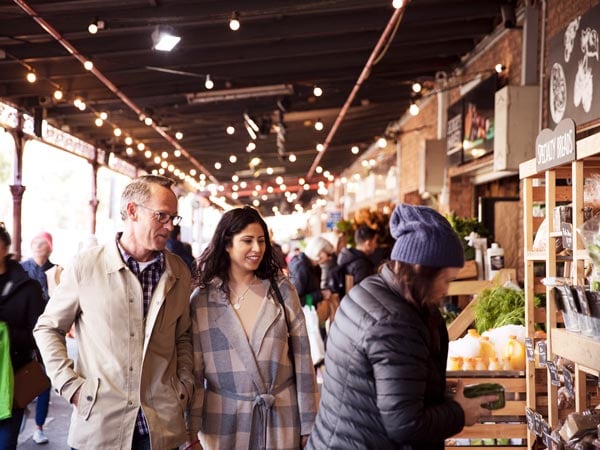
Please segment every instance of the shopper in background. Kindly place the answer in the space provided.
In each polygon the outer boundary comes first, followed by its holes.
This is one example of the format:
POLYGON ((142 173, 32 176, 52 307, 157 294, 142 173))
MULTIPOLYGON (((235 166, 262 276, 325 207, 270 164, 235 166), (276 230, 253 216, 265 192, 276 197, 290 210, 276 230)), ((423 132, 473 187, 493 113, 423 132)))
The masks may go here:
POLYGON ((322 291, 328 289, 327 284, 327 279, 329 271, 334 267, 337 266, 337 255, 334 247, 332 243, 321 235, 320 237, 311 239, 308 244, 304 252, 311 260, 316 260, 321 270, 320 283, 320 287, 322 291))
POLYGON ((332 449, 364 449, 443 450, 445 439, 457 433, 466 425, 472 425, 489 412, 480 406, 484 402, 496 400, 495 395, 469 399, 464 397, 461 382, 453 399, 447 395, 445 370, 448 345, 447 331, 439 310, 440 301, 447 295, 448 286, 465 262, 460 239, 442 216, 430 208, 401 204, 395 208, 390 221, 391 233, 396 239, 391 255, 392 260, 383 266, 379 274, 368 277, 347 294, 338 311, 329 336, 321 401, 314 429, 307 446, 311 450, 332 449))
POLYGON ((317 390, 304 317, 296 291, 288 279, 283 276, 275 258, 266 223, 254 208, 246 207, 229 210, 223 215, 217 226, 210 244, 198 260, 198 274, 195 282, 198 286, 191 295, 194 353, 195 392, 189 415, 193 442, 198 436, 204 450, 229 449, 297 449, 304 445, 313 425, 317 403, 317 390), (293 342, 290 355, 288 341, 293 342), (282 296, 278 300, 277 289, 282 296))
POLYGON ((301 302, 302 306, 310 302, 317 310, 320 322, 324 322, 329 317, 330 309, 328 303, 331 292, 325 285, 322 285, 322 270, 319 264, 324 261, 333 250, 332 244, 324 238, 319 236, 310 238, 304 251, 295 256, 288 265, 290 279, 295 287, 301 302))
POLYGON ((121 217, 124 222, 124 231, 117 234, 114 241, 79 252, 62 274, 61 282, 38 321, 34 333, 54 389, 75 406, 71 421, 68 443, 74 449, 173 449, 184 443, 187 436, 183 413, 193 392, 191 326, 189 313, 190 272, 181 259, 164 250, 170 232, 181 219, 177 214, 177 198, 172 189, 173 181, 162 176, 144 175, 131 181, 121 196, 121 217), (65 335, 74 323, 79 354, 77 364, 66 355, 65 335))
MULTIPOLYGON (((50 296, 50 288, 54 289, 58 283, 60 278, 61 267, 51 262, 49 258, 53 250, 53 236, 44 230, 33 237, 31 244, 32 257, 21 264, 29 276, 31 278, 39 282, 42 288, 44 299, 44 305, 47 303, 50 296)), ((35 416, 36 430, 34 431, 32 439, 37 444, 44 444, 49 441, 43 429, 48 414, 50 399, 50 388, 37 397, 36 402, 36 412, 35 416)))
POLYGON ((194 262, 194 258, 192 254, 191 247, 190 245, 186 243, 181 241, 181 229, 179 225, 175 225, 171 231, 169 237, 166 244, 166 248, 173 253, 181 257, 191 271, 193 270, 194 262))
MULTIPOLYGON (((3 223, 0 221, 0 322, 4 322, 8 325, 9 336, 10 356, 12 368, 15 372, 34 358, 35 345, 32 331, 37 320, 44 308, 43 292, 39 284, 30 278, 18 262, 12 260, 9 251, 11 243, 11 238, 3 223)), ((25 410, 12 408, 12 417, 0 420, 0 450, 14 450, 17 446, 18 436, 25 410)))
POLYGON ((337 260, 338 266, 344 266, 347 274, 352 275, 354 284, 357 284, 368 276, 374 274, 376 269, 369 256, 374 253, 377 247, 377 232, 366 225, 360 225, 356 230, 354 234, 354 239, 356 248, 345 248, 341 250, 337 260))

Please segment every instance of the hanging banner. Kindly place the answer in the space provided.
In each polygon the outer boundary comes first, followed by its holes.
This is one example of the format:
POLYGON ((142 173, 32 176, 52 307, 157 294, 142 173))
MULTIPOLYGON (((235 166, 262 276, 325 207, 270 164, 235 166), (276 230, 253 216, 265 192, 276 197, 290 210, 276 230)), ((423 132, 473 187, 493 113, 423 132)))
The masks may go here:
POLYGON ((536 139, 536 171, 539 172, 575 160, 576 156, 575 127, 575 122, 571 119, 563 119, 554 130, 546 129, 542 130, 538 135, 536 139))

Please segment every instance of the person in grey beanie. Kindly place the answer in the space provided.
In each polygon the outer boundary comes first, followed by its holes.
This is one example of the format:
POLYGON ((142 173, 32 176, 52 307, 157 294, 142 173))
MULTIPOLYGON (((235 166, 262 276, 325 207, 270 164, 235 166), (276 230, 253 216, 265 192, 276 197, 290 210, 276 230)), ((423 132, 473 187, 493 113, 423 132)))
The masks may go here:
POLYGON ((464 398, 462 382, 457 385, 455 396, 447 395, 445 368, 448 348, 448 334, 439 310, 440 302, 447 294, 449 284, 464 264, 464 255, 459 238, 445 218, 431 208, 401 204, 394 209, 390 222, 391 235, 396 239, 389 262, 383 265, 378 274, 366 278, 346 295, 338 310, 330 332, 325 361, 324 383, 317 418, 306 448, 311 450, 330 449, 362 449, 443 450, 445 439, 461 431, 464 426, 473 425, 490 412, 480 405, 495 400, 496 396, 464 398))

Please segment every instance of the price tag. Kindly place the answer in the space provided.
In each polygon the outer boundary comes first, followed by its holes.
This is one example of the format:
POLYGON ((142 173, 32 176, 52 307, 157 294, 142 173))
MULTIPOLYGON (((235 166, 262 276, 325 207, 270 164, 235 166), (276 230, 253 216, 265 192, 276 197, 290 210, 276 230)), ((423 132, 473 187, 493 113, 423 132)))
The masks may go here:
POLYGON ((542 421, 542 434, 543 440, 547 447, 550 448, 552 444, 551 429, 549 425, 546 421, 542 421))
POLYGON ((542 367, 546 366, 547 360, 547 348, 545 339, 537 342, 537 346, 538 352, 539 363, 542 367))
POLYGON ((532 409, 528 408, 526 408, 526 413, 527 427, 530 432, 535 433, 535 416, 534 418, 535 413, 532 409))
POLYGON ((528 337, 525 338, 525 343, 527 358, 528 361, 532 361, 532 363, 535 359, 534 352, 534 342, 532 338, 528 337))
POLYGON ((573 378, 571 373, 568 369, 564 368, 563 369, 563 374, 565 387, 568 393, 573 398, 575 394, 574 391, 573 378))
POLYGON ((560 380, 559 380, 557 368, 554 362, 550 361, 549 360, 546 364, 547 367, 550 375, 551 380, 551 384, 558 386, 560 386, 560 380))
POLYGON ((544 422, 543 418, 541 414, 535 411, 534 416, 534 432, 537 436, 542 437, 543 435, 543 422, 544 422))

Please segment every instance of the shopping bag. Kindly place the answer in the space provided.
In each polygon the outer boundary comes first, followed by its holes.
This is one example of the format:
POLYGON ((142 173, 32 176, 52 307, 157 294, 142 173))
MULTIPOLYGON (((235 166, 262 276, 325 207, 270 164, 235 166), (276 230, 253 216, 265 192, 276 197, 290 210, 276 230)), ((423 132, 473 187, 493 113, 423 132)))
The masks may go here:
POLYGON ((319 319, 315 307, 311 305, 305 305, 303 309, 310 346, 311 358, 314 366, 318 364, 324 359, 325 352, 323 340, 320 333, 319 324, 319 319))
POLYGON ((10 354, 10 344, 7 323, 0 321, 0 420, 10 418, 12 413, 13 395, 13 371, 10 354))
POLYGON ((34 359, 16 371, 14 375, 14 395, 13 404, 15 408, 24 408, 34 399, 40 394, 49 388, 51 384, 49 379, 46 375, 43 367, 41 363, 34 359))

